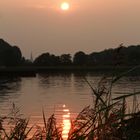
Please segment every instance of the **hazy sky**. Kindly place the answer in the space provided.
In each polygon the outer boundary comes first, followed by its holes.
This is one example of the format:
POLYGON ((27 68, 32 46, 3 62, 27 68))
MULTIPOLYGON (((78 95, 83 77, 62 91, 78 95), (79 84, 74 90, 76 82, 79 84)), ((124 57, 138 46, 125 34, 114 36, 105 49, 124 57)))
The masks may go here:
POLYGON ((84 51, 88 53, 95 51, 99 51, 106 48, 110 48, 117 47, 119 44, 124 43, 124 45, 136 44, 140 44, 140 0, 0 0, 0 38, 2 38, 11 44, 19 46, 22 51, 24 56, 29 57, 32 52, 35 57, 42 53, 47 52, 53 53, 58 55, 64 53, 70 53, 72 54, 80 50, 84 51), (59 8, 62 1, 70 2, 70 10, 66 11, 63 11, 59 8))

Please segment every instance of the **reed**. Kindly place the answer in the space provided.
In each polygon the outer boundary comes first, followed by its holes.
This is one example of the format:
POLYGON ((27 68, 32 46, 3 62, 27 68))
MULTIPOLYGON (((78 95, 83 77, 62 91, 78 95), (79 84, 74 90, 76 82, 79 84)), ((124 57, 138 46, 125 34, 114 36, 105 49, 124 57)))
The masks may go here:
MULTIPOLYGON (((136 92, 128 94, 114 98, 112 96, 112 88, 117 81, 129 72, 133 71, 129 69, 129 71, 117 76, 112 77, 111 80, 108 81, 107 77, 103 77, 98 84, 97 87, 93 87, 88 80, 84 78, 87 84, 88 84, 92 91, 93 102, 93 106, 87 106, 79 113, 75 119, 71 121, 71 128, 67 140, 140 140, 140 116, 139 105, 136 97, 140 92, 136 92), (133 96, 133 105, 131 111, 128 112, 127 99, 133 96)), ((43 120, 44 124, 44 127, 37 126, 28 127, 29 120, 21 117, 19 109, 13 104, 13 107, 11 113, 5 117, 0 117, 0 140, 22 140, 26 139, 35 140, 62 140, 62 128, 58 126, 55 116, 53 114, 47 121, 46 119, 44 111, 42 111, 43 120), (4 122, 8 122, 9 128, 10 129, 4 128, 4 122), (34 133, 32 136, 30 133, 33 128, 36 128, 34 133)))

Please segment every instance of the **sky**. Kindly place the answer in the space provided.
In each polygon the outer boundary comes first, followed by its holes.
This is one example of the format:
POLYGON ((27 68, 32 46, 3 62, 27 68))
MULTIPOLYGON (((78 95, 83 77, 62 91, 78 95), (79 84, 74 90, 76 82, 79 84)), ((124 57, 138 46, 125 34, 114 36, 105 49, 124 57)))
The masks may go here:
POLYGON ((47 52, 57 55, 68 53, 73 54, 78 51, 84 51, 85 53, 89 53, 106 49, 111 48, 116 48, 122 43, 127 46, 140 44, 140 0, 0 0, 0 37, 12 45, 18 46, 21 50, 23 55, 28 58, 32 52, 33 56, 36 57, 41 54, 47 52), (61 11, 60 4, 65 1, 70 4, 70 9, 66 11, 61 11))

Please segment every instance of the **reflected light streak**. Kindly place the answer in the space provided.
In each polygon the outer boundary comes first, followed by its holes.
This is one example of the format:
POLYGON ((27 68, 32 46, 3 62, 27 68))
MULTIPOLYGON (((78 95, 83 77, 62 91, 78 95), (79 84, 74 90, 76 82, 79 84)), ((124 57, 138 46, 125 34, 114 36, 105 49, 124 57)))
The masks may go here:
POLYGON ((69 112, 69 109, 63 109, 63 112, 69 112))
POLYGON ((67 140, 69 131, 70 131, 71 125, 70 117, 70 113, 69 109, 64 108, 67 106, 63 105, 63 125, 62 136, 64 140, 67 140))

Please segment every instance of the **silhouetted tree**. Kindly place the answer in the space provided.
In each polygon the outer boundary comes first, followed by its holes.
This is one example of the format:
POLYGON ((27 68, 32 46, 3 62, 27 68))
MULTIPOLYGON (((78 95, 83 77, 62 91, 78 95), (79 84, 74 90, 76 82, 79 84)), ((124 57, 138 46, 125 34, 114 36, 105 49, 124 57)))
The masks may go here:
POLYGON ((73 60, 73 64, 76 65, 86 65, 87 63, 88 58, 87 60, 88 57, 84 52, 80 51, 76 53, 75 54, 73 60))
POLYGON ((27 67, 33 66, 33 62, 29 59, 27 59, 24 57, 22 57, 21 65, 24 66, 29 66, 27 67))
POLYGON ((140 45, 134 45, 136 46, 132 45, 130 46, 126 49, 124 53, 125 55, 125 63, 128 65, 139 65, 140 63, 140 45))
POLYGON ((61 65, 71 65, 72 64, 71 55, 69 54, 62 54, 60 57, 61 65))
POLYGON ((36 58, 34 62, 35 65, 40 66, 56 66, 60 64, 60 57, 53 55, 48 54, 50 53, 43 53, 43 54, 36 58))
POLYGON ((2 39, 0 39, 0 67, 21 66, 19 65, 26 66, 32 66, 33 64, 36 66, 70 66, 74 64, 74 66, 118 66, 133 66, 140 65, 140 45, 133 45, 126 47, 121 44, 118 48, 112 49, 107 49, 103 51, 99 52, 94 52, 90 54, 86 54, 83 52, 82 51, 76 52, 73 58, 73 62, 70 54, 63 54, 60 56, 56 56, 52 54, 48 53, 44 53, 39 56, 35 59, 33 63, 29 60, 22 57, 22 54, 18 46, 12 46, 2 39))
POLYGON ((6 67, 11 66, 19 66, 21 64, 22 58, 22 54, 20 50, 17 46, 12 46, 6 42, 2 39, 0 39, 0 66, 8 66, 6 67))

